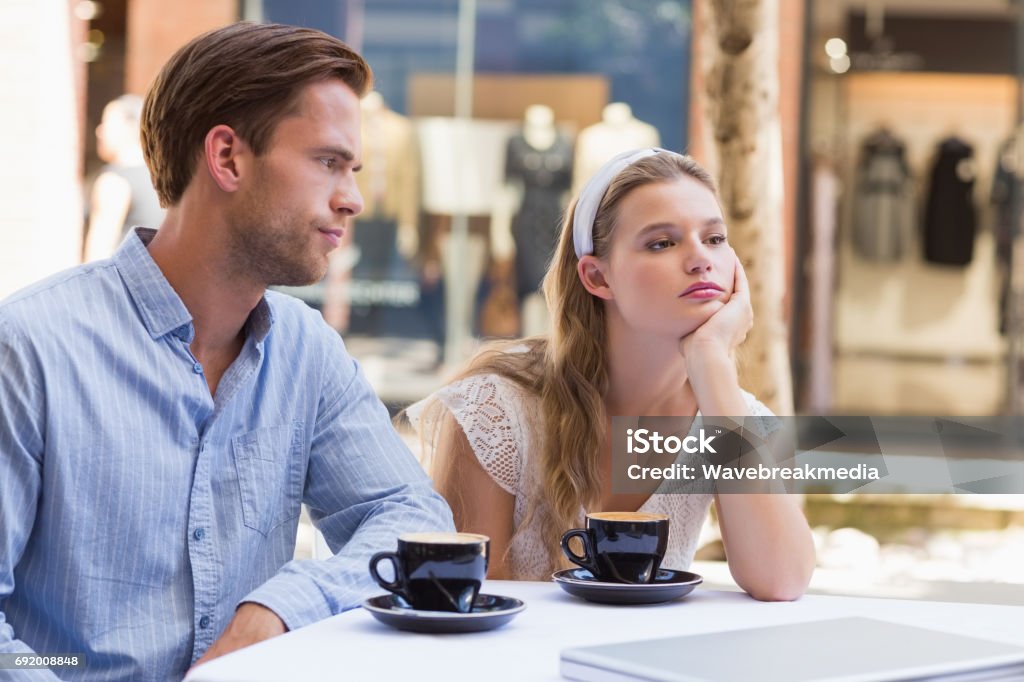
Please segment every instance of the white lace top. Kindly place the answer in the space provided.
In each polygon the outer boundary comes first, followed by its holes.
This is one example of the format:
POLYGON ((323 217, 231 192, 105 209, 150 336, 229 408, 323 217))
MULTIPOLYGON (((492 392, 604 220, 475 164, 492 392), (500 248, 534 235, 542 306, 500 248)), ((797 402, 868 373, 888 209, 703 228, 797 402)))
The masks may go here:
MULTIPOLYGON (((414 427, 421 427, 423 433, 432 434, 435 424, 420 424, 424 409, 435 400, 440 400, 462 428, 473 451, 483 468, 500 487, 514 496, 514 533, 508 555, 511 578, 518 580, 548 580, 550 576, 549 552, 544 547, 539 527, 520 528, 529 507, 531 495, 541 494, 538 468, 531 465, 531 457, 541 451, 543 432, 538 398, 515 383, 496 374, 471 375, 446 386, 427 398, 409 407, 407 413, 414 427)), ((692 560, 702 525, 713 496, 709 494, 652 494, 638 511, 666 515, 670 520, 669 544, 662 565, 667 568, 686 569, 692 560)), ((752 416, 772 416, 771 411, 749 393, 743 392, 752 416)), ((586 510, 580 508, 580 525, 586 510)))

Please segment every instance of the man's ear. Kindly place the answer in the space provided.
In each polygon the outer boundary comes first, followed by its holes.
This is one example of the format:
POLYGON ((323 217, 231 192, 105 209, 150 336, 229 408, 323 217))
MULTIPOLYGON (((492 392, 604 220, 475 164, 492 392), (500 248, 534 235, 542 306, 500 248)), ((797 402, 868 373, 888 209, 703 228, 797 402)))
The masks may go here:
POLYGON ((614 296, 606 278, 607 264, 592 255, 584 255, 579 260, 577 266, 578 275, 585 289, 594 296, 606 300, 612 300, 614 296))
POLYGON ((206 167, 212 179, 223 192, 236 192, 240 185, 240 179, 246 168, 245 158, 247 154, 250 156, 248 147, 245 143, 230 126, 221 124, 209 129, 204 141, 204 159, 206 167))

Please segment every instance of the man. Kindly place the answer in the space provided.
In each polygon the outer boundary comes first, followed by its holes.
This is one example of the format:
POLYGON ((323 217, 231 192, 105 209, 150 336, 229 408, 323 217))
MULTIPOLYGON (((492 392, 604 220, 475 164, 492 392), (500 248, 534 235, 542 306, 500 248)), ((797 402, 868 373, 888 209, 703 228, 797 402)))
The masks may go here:
POLYGON ((366 569, 371 553, 392 546, 398 532, 452 529, 451 513, 393 429, 383 408, 338 337, 309 307, 265 288, 319 280, 349 220, 363 208, 354 177, 360 163, 359 102, 372 77, 364 60, 335 38, 305 28, 241 23, 202 35, 173 55, 146 98, 141 131, 146 158, 167 215, 159 231, 137 229, 110 260, 88 264, 35 284, 0 305, 0 652, 83 653, 87 666, 55 671, 66 678, 151 680, 181 677, 192 665, 353 607, 375 590, 366 569), (291 562, 302 501, 337 555, 325 562, 291 562))
POLYGON ((85 261, 91 261, 110 257, 132 226, 140 225, 155 227, 162 223, 164 214, 153 186, 140 143, 140 123, 143 101, 140 96, 128 94, 114 99, 104 109, 100 125, 96 127, 97 154, 105 163, 93 186, 90 199, 89 222, 85 246, 85 261))

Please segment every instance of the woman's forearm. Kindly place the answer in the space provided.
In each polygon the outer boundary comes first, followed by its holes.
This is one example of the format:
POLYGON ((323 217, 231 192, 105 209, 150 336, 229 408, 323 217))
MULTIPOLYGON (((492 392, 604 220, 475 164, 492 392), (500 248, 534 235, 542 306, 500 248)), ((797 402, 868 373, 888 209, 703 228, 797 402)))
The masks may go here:
POLYGON ((695 346, 687 349, 686 359, 688 379, 697 401, 702 417, 741 417, 746 415, 748 408, 740 387, 734 360, 724 348, 695 346))
MULTIPOLYGON (((796 498, 785 494, 767 494, 734 493, 716 495, 721 530, 731 573, 739 585, 755 598, 769 601, 797 599, 805 591, 814 569, 815 553, 811 532, 796 498)), ((687 363, 690 379, 702 416, 742 422, 749 410, 739 385, 734 361, 723 349, 693 348, 687 363)))
POLYGON ((794 600, 804 593, 814 570, 815 552, 812 535, 795 497, 785 494, 719 494, 716 498, 719 515, 719 522, 730 571, 739 586, 757 599, 768 601, 794 600))

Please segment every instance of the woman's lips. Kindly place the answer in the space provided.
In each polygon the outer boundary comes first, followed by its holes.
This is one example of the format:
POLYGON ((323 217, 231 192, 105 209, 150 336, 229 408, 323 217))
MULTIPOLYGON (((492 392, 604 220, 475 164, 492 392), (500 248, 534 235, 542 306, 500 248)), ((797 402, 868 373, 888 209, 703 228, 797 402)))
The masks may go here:
POLYGON ((680 296, 695 299, 708 299, 717 297, 723 293, 723 289, 719 286, 711 282, 699 282, 687 288, 680 296))

